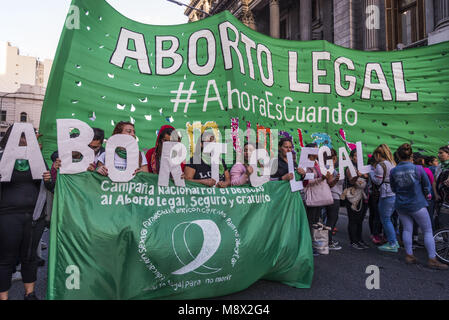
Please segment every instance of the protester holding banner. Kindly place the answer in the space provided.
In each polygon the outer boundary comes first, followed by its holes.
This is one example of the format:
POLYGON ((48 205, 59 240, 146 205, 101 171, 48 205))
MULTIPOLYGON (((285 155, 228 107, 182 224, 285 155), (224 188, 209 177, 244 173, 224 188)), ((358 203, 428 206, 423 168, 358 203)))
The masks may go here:
MULTIPOLYGON (((346 188, 354 187, 355 192, 360 195, 356 199, 356 203, 352 203, 348 200, 345 201, 345 206, 347 210, 348 218, 348 231, 351 247, 358 250, 368 249, 370 247, 362 240, 363 227, 363 223, 367 210, 367 203, 365 202, 367 189, 367 184, 368 174, 363 175, 357 170, 357 176, 351 176, 349 168, 346 168, 345 173, 345 180, 346 188)), ((353 166, 357 169, 357 152, 354 148, 350 153, 350 158, 353 166)))
POLYGON ((396 167, 392 169, 390 174, 391 188, 396 195, 395 207, 399 214, 399 217, 403 226, 403 241, 406 252, 406 262, 410 264, 417 263, 417 259, 413 254, 412 244, 413 224, 415 220, 424 234, 424 244, 428 254, 428 267, 441 270, 448 269, 448 266, 437 261, 435 257, 435 245, 431 223, 427 208, 428 205, 426 199, 430 199, 431 195, 430 190, 431 186, 428 177, 422 168, 413 165, 412 148, 408 143, 401 145, 398 149, 398 155, 400 162, 396 167))
POLYGON ((256 147, 251 143, 246 142, 243 149, 244 153, 244 162, 242 163, 238 162, 232 167, 230 172, 231 176, 231 185, 236 186, 247 184, 250 182, 249 177, 253 172, 253 168, 249 164, 249 162, 252 152, 256 150, 256 147))
MULTIPOLYGON (((37 249, 46 224, 45 215, 46 193, 45 189, 51 190, 51 176, 49 171, 45 172, 42 179, 33 179, 28 160, 17 159, 9 182, 0 182, 0 300, 7 300, 10 287, 12 274, 18 261, 21 263, 21 272, 25 290, 25 300, 37 300, 34 290, 37 274, 38 260, 37 249)), ((13 127, 11 126, 0 143, 0 160, 6 146, 13 127)), ((27 141, 23 132, 18 146, 27 146, 27 141)))
MULTIPOLYGON (((279 149, 278 151, 277 166, 277 170, 275 174, 271 175, 271 180, 282 180, 289 181, 294 178, 293 173, 289 173, 288 166, 287 153, 292 152, 293 150, 293 146, 292 142, 289 138, 283 137, 279 141, 278 145, 279 149)), ((297 173, 304 177, 305 171, 297 165, 295 160, 293 164, 297 173)))
POLYGON ((373 155, 375 161, 374 166, 374 171, 370 171, 370 177, 372 182, 379 187, 379 192, 380 190, 378 209, 384 232, 388 242, 377 248, 382 251, 393 252, 398 252, 399 245, 396 238, 396 233, 391 218, 394 211, 395 195, 391 189, 389 177, 391 169, 396 165, 389 147, 385 144, 381 144, 374 150, 373 155))
MULTIPOLYGON (((94 132, 94 136, 89 146, 94 152, 94 162, 89 165, 88 170, 91 171, 95 171, 98 163, 98 159, 101 154, 105 152, 105 148, 102 146, 104 142, 104 130, 97 128, 92 128, 94 132)), ((55 151, 51 156, 52 164, 50 172, 51 172, 53 182, 56 181, 58 171, 61 165, 61 160, 60 160, 58 151, 55 151)), ((73 162, 81 161, 82 155, 78 152, 73 152, 73 162)), ((79 131, 77 130, 70 134, 71 139, 79 136, 79 131)))
MULTIPOLYGON (((329 206, 334 203, 331 191, 329 185, 332 180, 332 175, 328 172, 326 176, 322 174, 318 161, 318 156, 314 154, 309 154, 308 159, 315 164, 313 165, 315 166, 307 168, 306 173, 313 173, 313 179, 307 180, 304 181, 306 198, 306 209, 310 226, 318 223, 320 218, 321 210, 325 205, 326 200, 329 206), (323 198, 327 197, 327 199, 323 198)), ((308 148, 315 148, 318 146, 314 143, 305 145, 308 148)))
POLYGON ((104 130, 103 130, 99 128, 92 128, 94 132, 94 137, 89 145, 89 146, 93 151, 94 149, 94 154, 95 156, 94 161, 89 167, 89 168, 92 172, 97 167, 98 159, 101 154, 105 152, 105 148, 102 146, 104 142, 104 130))
MULTIPOLYGON (((146 155, 146 159, 148 163, 148 168, 149 172, 157 174, 159 173, 163 142, 171 141, 171 136, 174 131, 175 133, 175 128, 169 125, 162 125, 158 132, 158 135, 156 141, 155 147, 149 149, 146 155)), ((181 166, 182 171, 184 171, 185 163, 182 163, 181 166)))
MULTIPOLYGON (((114 127, 113 135, 118 134, 123 134, 130 135, 136 139, 134 123, 127 122, 121 121, 114 127)), ((119 170, 126 170, 127 162, 126 150, 118 147, 114 155, 114 163, 115 167, 119 170)), ((108 176, 108 170, 105 165, 105 158, 106 154, 104 151, 98 158, 98 163, 97 172, 104 176, 108 176)), ((139 172, 148 172, 148 164, 144 153, 140 151, 139 156, 139 168, 135 170, 135 174, 139 172)))
POLYGON ((219 182, 212 178, 211 155, 203 152, 204 142, 212 142, 216 139, 212 133, 206 131, 202 135, 199 142, 196 145, 195 152, 195 156, 191 158, 189 164, 186 165, 184 173, 185 173, 185 179, 193 182, 200 183, 207 186, 211 187, 216 186, 216 187, 225 188, 231 185, 231 179, 229 171, 224 161, 220 158, 221 162, 219 164, 219 182), (199 158, 199 163, 195 163, 197 158, 199 158))
MULTIPOLYGON (((329 250, 339 250, 342 248, 337 241, 332 239, 334 229, 337 223, 340 207, 340 198, 343 191, 343 187, 344 179, 340 179, 340 174, 335 169, 332 178, 329 182, 329 185, 334 203, 330 205, 325 207, 326 213, 326 226, 330 227, 329 236, 329 250)), ((335 149, 331 149, 331 158, 334 164, 334 168, 339 168, 338 167, 338 157, 337 153, 335 149)))

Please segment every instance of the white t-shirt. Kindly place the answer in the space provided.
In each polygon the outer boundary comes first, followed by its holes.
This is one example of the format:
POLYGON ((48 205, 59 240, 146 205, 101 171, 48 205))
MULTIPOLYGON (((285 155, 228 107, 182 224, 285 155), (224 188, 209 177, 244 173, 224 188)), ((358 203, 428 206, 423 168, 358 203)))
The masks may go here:
MULTIPOLYGON (((127 163, 127 159, 124 159, 117 155, 117 153, 114 153, 114 165, 117 169, 121 171, 125 171, 126 169, 127 163)), ((103 153, 99 155, 98 160, 100 162, 104 165, 105 163, 105 152, 103 152, 103 153)), ((141 166, 147 165, 148 164, 144 153, 142 152, 141 151, 142 161, 141 166)))

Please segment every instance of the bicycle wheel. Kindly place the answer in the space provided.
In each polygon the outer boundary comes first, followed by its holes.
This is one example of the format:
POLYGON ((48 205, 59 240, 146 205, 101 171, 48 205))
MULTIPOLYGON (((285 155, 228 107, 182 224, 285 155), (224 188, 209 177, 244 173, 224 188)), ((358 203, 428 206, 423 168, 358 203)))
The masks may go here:
POLYGON ((449 263, 449 229, 442 229, 435 232, 434 236, 436 255, 439 260, 445 263, 449 263))

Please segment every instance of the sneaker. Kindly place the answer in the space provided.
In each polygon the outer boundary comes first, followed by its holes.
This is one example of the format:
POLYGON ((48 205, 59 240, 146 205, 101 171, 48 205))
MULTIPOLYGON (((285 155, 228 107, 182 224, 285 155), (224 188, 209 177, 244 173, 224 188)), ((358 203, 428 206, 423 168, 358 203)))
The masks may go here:
POLYGON ((397 253, 398 251, 398 244, 396 243, 393 245, 392 245, 388 242, 383 245, 378 247, 379 250, 387 252, 393 252, 397 253))
POLYGON ((440 262, 434 258, 435 259, 429 259, 428 262, 427 266, 432 269, 441 270, 445 270, 449 269, 449 266, 440 262))
POLYGON ((20 271, 18 271, 12 274, 12 282, 17 281, 18 281, 22 280, 22 276, 20 271))
POLYGON ((372 238, 371 238, 373 243, 376 245, 382 245, 383 243, 383 242, 380 236, 378 235, 374 235, 376 236, 372 236, 372 238))
POLYGON ((333 240, 331 240, 330 245, 331 243, 337 246, 339 245, 339 241, 333 240))
POLYGON ((335 241, 334 241, 332 241, 329 245, 329 250, 340 250, 343 248, 337 244, 339 243, 335 241))
POLYGON ((36 296, 34 292, 31 293, 27 295, 24 295, 24 300, 39 300, 36 296))
POLYGON ((362 240, 361 242, 360 240, 358 244, 364 248, 365 249, 367 249, 371 247, 368 245, 362 240))
POLYGON ((361 250, 366 249, 358 243, 351 243, 351 247, 354 249, 361 250))

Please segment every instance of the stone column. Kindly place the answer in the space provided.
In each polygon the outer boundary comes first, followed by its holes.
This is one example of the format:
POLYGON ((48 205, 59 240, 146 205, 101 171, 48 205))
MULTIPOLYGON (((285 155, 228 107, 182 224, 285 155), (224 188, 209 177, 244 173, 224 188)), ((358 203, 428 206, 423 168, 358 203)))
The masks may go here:
POLYGON ((434 4, 435 16, 435 30, 438 30, 446 27, 449 26, 449 0, 435 0, 434 4))
POLYGON ((300 39, 303 41, 312 40, 312 0, 300 0, 300 39))
POLYGON ((280 17, 279 0, 271 0, 269 1, 270 11, 270 36, 274 38, 279 38, 280 36, 280 17))
POLYGON ((379 51, 379 42, 380 20, 380 7, 379 0, 365 0, 365 13, 364 18, 365 16, 364 25, 364 50, 369 51, 379 51))
POLYGON ((428 34, 428 45, 430 45, 446 41, 449 41, 449 0, 434 0, 435 26, 435 30, 428 34))
POLYGON ((249 0, 243 0, 242 2, 241 0, 242 6, 242 22, 247 26, 254 30, 256 30, 256 26, 254 16, 250 8, 249 7, 249 0))

